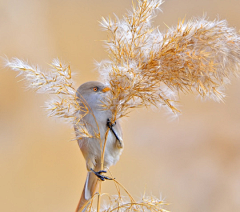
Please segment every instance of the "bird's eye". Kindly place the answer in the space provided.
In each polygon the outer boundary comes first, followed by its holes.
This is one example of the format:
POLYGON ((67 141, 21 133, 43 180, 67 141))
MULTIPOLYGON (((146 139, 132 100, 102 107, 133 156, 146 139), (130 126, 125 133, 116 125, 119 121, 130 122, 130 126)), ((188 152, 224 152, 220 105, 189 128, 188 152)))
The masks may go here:
POLYGON ((94 87, 93 90, 95 92, 99 91, 98 90, 98 87, 94 87))

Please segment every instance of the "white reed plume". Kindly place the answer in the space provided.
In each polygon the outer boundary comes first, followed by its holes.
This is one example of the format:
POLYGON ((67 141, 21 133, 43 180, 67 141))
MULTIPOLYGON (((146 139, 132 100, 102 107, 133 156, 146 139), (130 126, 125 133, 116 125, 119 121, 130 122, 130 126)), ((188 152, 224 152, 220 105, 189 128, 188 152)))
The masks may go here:
POLYGON ((78 131, 78 135, 81 137, 94 137, 88 131, 85 125, 81 120, 89 111, 89 110, 84 99, 80 97, 76 97, 76 91, 73 85, 72 76, 70 66, 62 63, 58 59, 54 59, 51 65, 51 70, 46 74, 37 67, 32 66, 25 62, 16 58, 11 59, 13 60, 6 60, 6 65, 14 70, 19 72, 19 75, 23 75, 25 80, 28 82, 27 87, 35 89, 37 92, 55 94, 56 98, 46 102, 46 107, 48 111, 50 116, 58 117, 59 118, 63 118, 73 124, 78 131))
POLYGON ((235 29, 227 26, 227 22, 224 20, 209 21, 204 18, 195 18, 185 23, 180 21, 177 26, 169 29, 166 33, 162 34, 156 27, 152 27, 151 22, 154 12, 162 3, 162 1, 143 0, 138 2, 138 7, 133 7, 133 11, 124 16, 123 19, 115 18, 115 20, 107 19, 103 19, 101 23, 102 27, 108 31, 108 39, 104 42, 110 59, 99 63, 99 70, 104 80, 112 86, 111 96, 105 106, 107 108, 112 110, 114 115, 113 120, 125 116, 130 108, 154 105, 159 105, 166 106, 174 113, 179 112, 175 105, 175 99, 168 95, 171 92, 165 92, 162 87, 167 86, 172 92, 177 94, 181 91, 187 93, 196 90, 203 98, 206 97, 221 101, 224 95, 221 91, 223 86, 229 82, 229 76, 233 74, 238 75, 240 66, 240 38, 235 29))

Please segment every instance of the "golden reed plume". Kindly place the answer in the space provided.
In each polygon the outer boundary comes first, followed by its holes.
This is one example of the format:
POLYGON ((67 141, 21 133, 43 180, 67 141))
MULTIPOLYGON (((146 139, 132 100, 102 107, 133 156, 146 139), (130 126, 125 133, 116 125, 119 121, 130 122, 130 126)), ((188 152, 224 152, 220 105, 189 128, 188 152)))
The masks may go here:
POLYGON ((204 98, 210 98, 216 100, 221 100, 225 96, 222 92, 223 87, 229 82, 229 76, 233 74, 238 75, 240 67, 240 37, 234 28, 228 28, 226 20, 221 20, 209 21, 204 18, 194 18, 188 22, 180 21, 176 27, 169 28, 167 32, 163 34, 156 28, 150 24, 155 12, 163 2, 158 0, 144 0, 138 2, 138 6, 133 8, 133 12, 126 14, 121 21, 116 16, 115 20, 107 19, 103 19, 101 23, 102 27, 108 31, 108 40, 104 41, 110 59, 99 63, 99 69, 105 81, 111 85, 112 89, 110 98, 105 107, 111 108, 116 119, 120 117, 125 116, 129 108, 139 107, 152 105, 159 106, 164 106, 175 113, 179 112, 174 103, 175 98, 180 91, 187 93, 195 90, 204 98))

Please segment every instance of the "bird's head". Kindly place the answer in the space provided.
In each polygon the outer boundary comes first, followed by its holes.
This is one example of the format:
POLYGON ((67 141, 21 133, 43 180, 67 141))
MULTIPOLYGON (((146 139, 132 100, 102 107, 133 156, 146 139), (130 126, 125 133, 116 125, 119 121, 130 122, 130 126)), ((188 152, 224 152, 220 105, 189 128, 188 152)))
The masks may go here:
POLYGON ((76 96, 81 99, 83 97, 91 108, 99 107, 99 103, 100 105, 102 100, 103 102, 105 97, 106 98, 108 94, 108 90, 109 91, 112 89, 100 82, 95 81, 91 81, 83 84, 77 89, 76 96))

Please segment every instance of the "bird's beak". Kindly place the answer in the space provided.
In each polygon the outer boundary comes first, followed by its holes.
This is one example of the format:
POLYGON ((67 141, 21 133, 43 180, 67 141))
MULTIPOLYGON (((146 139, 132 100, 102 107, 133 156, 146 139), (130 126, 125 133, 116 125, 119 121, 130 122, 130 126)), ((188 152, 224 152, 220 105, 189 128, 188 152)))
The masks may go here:
POLYGON ((111 90, 112 89, 108 87, 104 87, 106 88, 102 89, 102 93, 103 91, 104 93, 111 90))

